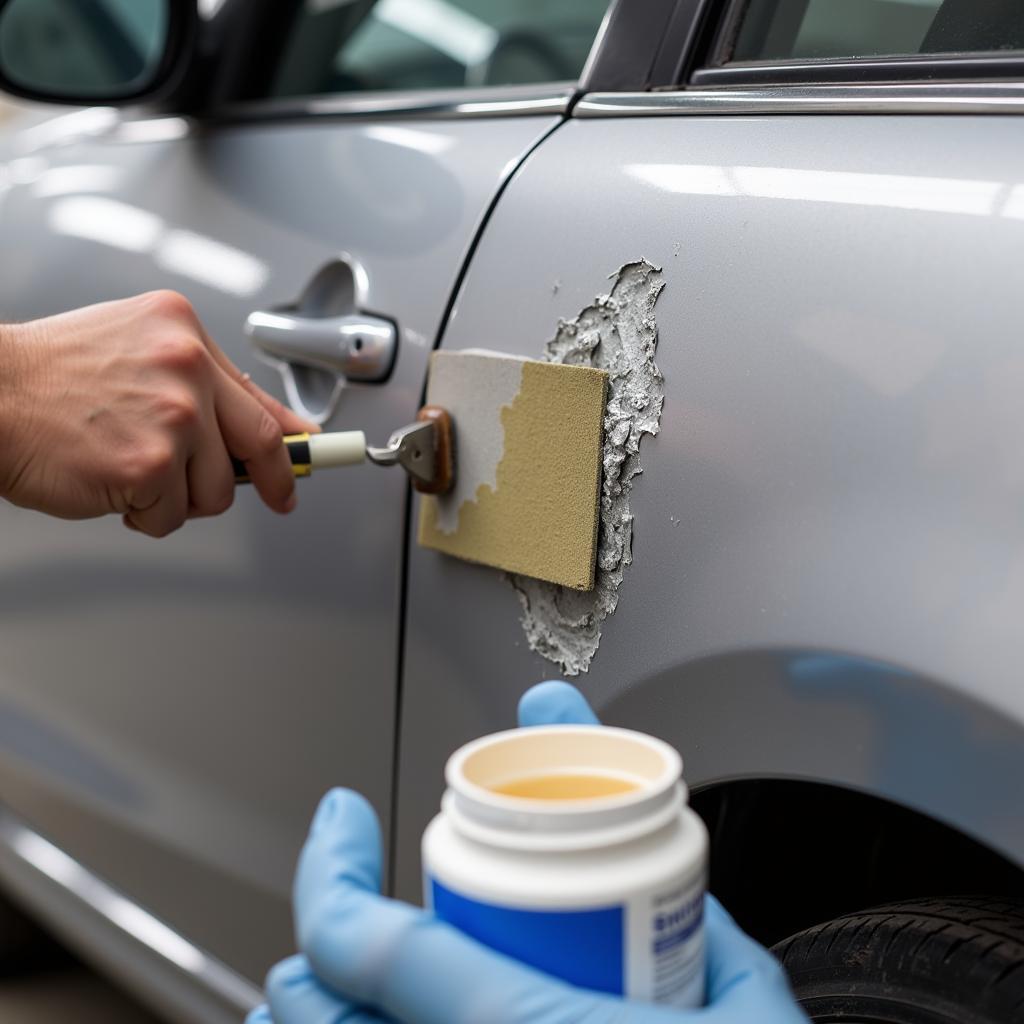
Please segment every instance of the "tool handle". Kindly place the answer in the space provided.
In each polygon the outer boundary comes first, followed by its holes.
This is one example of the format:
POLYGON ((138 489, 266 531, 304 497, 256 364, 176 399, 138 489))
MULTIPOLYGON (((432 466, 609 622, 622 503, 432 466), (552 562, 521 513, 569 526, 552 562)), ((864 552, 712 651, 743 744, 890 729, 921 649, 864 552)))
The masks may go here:
MULTIPOLYGON (((364 461, 366 456, 366 440, 363 431, 349 431, 309 435, 305 433, 285 436, 283 440, 292 463, 294 477, 309 476, 314 468, 327 468, 358 464, 364 461)), ((231 457, 236 484, 251 482, 244 461, 231 457)))

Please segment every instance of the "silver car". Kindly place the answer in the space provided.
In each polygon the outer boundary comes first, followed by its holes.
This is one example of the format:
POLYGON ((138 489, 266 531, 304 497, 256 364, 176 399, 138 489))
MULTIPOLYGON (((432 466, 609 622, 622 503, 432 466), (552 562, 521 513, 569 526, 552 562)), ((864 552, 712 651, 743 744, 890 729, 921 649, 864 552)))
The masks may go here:
POLYGON ((694 802, 712 830, 712 886, 754 936, 778 948, 813 1019, 986 1024, 1019 1019, 1024 1000, 1024 150, 1024 6, 1017 0, 747 0, 404 0, 10 0, 0 8, 0 76, 11 93, 77 105, 71 112, 27 115, 0 143, 0 311, 18 320, 166 286, 184 293, 232 360, 294 408, 333 429, 362 429, 378 444, 420 407, 431 350, 475 347, 617 367, 620 401, 608 419, 598 589, 583 598, 417 547, 417 501, 401 474, 366 466, 303 480, 298 511, 282 521, 241 489, 231 512, 154 543, 108 521, 66 524, 11 507, 0 508, 0 880, 16 901, 174 1020, 220 1024, 254 1005, 265 969, 293 948, 287 898, 295 857, 318 796, 339 783, 365 792, 383 819, 393 894, 419 899, 419 835, 438 805, 445 757, 462 741, 513 723, 516 699, 532 681, 569 676, 607 721, 656 733, 681 749, 694 802))

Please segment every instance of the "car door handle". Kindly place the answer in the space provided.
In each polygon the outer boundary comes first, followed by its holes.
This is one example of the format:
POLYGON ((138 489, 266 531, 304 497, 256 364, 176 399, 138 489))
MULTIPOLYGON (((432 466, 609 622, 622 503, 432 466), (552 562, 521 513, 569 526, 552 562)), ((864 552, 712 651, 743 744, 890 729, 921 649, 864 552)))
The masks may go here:
POLYGON ((253 345, 272 358, 286 362, 319 368, 342 377, 348 381, 370 382, 381 381, 387 377, 394 361, 397 344, 397 329, 393 323, 383 318, 358 313, 329 317, 311 317, 283 311, 261 311, 253 311, 247 318, 245 330, 253 345))

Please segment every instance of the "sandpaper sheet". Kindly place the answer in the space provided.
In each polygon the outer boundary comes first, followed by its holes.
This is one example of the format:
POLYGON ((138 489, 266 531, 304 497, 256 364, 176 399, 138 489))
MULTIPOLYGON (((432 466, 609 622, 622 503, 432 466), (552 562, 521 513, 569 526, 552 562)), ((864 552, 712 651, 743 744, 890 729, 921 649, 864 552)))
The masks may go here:
POLYGON ((418 540, 422 546, 475 562, 581 590, 591 590, 594 585, 603 426, 608 372, 590 367, 532 361, 481 350, 433 353, 426 402, 449 410, 454 422, 456 484, 448 496, 422 496, 418 540))

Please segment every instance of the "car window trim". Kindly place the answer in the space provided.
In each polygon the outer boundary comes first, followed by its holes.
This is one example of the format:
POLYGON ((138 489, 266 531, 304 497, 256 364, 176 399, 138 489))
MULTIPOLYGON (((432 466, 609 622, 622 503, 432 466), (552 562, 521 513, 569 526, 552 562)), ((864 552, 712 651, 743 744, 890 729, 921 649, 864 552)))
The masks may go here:
POLYGON ((663 88, 687 80, 696 65, 696 58, 707 51, 717 29, 717 20, 714 16, 721 0, 679 0, 660 45, 650 76, 649 88, 663 88))
POLYGON ((877 82, 930 82, 1013 77, 1024 80, 1024 53, 997 54, 993 51, 951 54, 901 54, 808 59, 802 58, 755 61, 734 61, 730 59, 751 0, 725 0, 717 26, 708 34, 702 66, 676 78, 675 82, 710 88, 793 83, 798 84, 877 82))
MULTIPOLYGON (((339 92, 314 95, 248 98, 253 88, 254 77, 246 74, 241 54, 247 51, 229 30, 236 25, 244 3, 257 5, 248 11, 248 41, 262 40, 257 49, 247 59, 265 63, 279 57, 259 30, 262 18, 282 18, 282 11, 294 11, 300 0, 227 0, 216 17, 217 45, 227 67, 220 71, 212 88, 207 90, 207 102, 197 113, 206 124, 228 121, 288 121, 307 118, 451 120, 461 118, 484 118, 565 115, 582 91, 580 82, 541 82, 524 85, 439 89, 399 89, 382 92, 339 92)), ((592 46, 584 71, 598 76, 593 80, 599 84, 609 53, 623 53, 622 25, 612 26, 612 11, 623 3, 652 5, 671 13, 680 0, 609 0, 603 23, 592 46)), ((280 41, 284 32, 270 33, 280 41)))
POLYGON ((789 85, 724 89, 689 88, 672 91, 628 93, 596 93, 583 96, 573 108, 573 116, 579 118, 599 118, 637 116, 728 116, 826 114, 1024 114, 1024 83, 987 83, 942 83, 789 85))
POLYGON ((535 86, 497 86, 472 89, 417 90, 348 94, 333 94, 283 98, 279 100, 262 99, 224 104, 206 113, 202 119, 208 123, 308 120, 315 117, 348 120, 440 120, 566 115, 579 91, 575 82, 542 83, 535 86))
MULTIPOLYGON (((302 97, 241 99, 251 87, 238 59, 229 60, 230 74, 221 74, 204 109, 199 112, 204 122, 278 120, 320 117, 361 119, 378 118, 443 119, 568 114, 575 100, 586 92, 616 89, 643 90, 674 84, 680 61, 692 54, 697 25, 713 5, 712 0, 611 0, 578 81, 442 90, 401 90, 373 93, 339 93, 302 97)), ((234 24, 243 0, 227 0, 220 16, 222 44, 228 57, 237 58, 238 47, 232 41, 233 33, 224 30, 234 24)), ((257 14, 271 10, 276 18, 290 5, 276 6, 266 0, 258 0, 257 14)), ((248 38, 262 36, 250 19, 248 38)), ((268 60, 272 52, 264 46, 259 55, 268 60)))
POLYGON ((841 58, 806 61, 739 62, 696 70, 689 77, 690 85, 719 87, 776 84, 878 83, 923 82, 1011 78, 1024 79, 1024 56, 998 56, 991 54, 945 57, 922 55, 890 57, 841 58))
POLYGON ((662 77, 665 67, 678 63, 677 59, 690 49, 694 27, 709 0, 612 0, 580 78, 580 91, 642 91, 678 80, 662 77))

